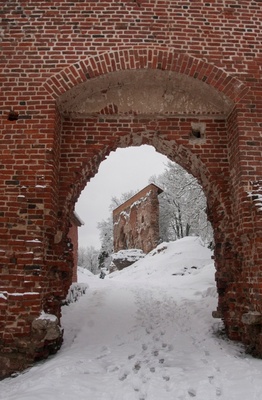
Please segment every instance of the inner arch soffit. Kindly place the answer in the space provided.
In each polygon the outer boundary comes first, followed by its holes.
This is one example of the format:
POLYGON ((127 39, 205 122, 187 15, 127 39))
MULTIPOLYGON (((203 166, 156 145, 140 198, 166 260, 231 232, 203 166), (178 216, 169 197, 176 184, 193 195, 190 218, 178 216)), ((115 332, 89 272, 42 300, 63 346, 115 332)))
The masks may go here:
POLYGON ((143 69, 139 70, 122 70, 113 72, 93 78, 74 87, 61 95, 57 100, 58 107, 62 115, 69 117, 86 117, 104 114, 123 115, 150 115, 208 117, 220 117, 225 118, 231 111, 234 105, 232 101, 225 95, 206 83, 189 76, 172 71, 168 71, 148 69, 143 69))
MULTIPOLYGON (((53 99, 57 100, 60 96, 81 84, 87 83, 93 79, 113 72, 133 70, 150 70, 169 71, 176 72, 180 78, 184 75, 206 84, 222 94, 222 98, 227 99, 235 104, 241 101, 248 91, 248 87, 243 82, 232 76, 222 69, 213 65, 184 53, 176 53, 173 49, 159 48, 149 48, 138 47, 130 49, 121 49, 117 51, 108 53, 102 53, 95 56, 91 56, 74 64, 68 66, 54 75, 48 78, 44 85, 45 89, 53 99)), ((61 100, 58 100, 59 105, 61 100)))

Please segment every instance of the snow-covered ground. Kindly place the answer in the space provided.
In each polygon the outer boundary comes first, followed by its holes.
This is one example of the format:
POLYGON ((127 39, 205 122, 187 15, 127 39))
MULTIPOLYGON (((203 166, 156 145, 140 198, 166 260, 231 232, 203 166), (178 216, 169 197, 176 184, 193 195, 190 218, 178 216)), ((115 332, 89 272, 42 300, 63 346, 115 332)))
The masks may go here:
POLYGON ((228 341, 223 335, 221 322, 213 319, 211 315, 217 304, 213 265, 210 251, 203 246, 198 238, 191 237, 175 242, 161 245, 143 259, 126 269, 109 275, 103 280, 84 271, 79 271, 79 281, 89 285, 86 294, 80 298, 78 302, 63 307, 63 326, 65 330, 65 339, 62 349, 57 354, 14 378, 10 378, 0 382, 0 399, 11 400, 181 400, 195 399, 200 400, 262 400, 262 361, 246 355, 241 345, 228 341))

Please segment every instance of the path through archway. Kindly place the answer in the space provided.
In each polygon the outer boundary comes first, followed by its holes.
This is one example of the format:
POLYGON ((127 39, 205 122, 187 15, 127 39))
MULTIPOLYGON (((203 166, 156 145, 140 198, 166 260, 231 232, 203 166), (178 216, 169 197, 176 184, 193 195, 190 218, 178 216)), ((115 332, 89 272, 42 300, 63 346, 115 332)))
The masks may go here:
MULTIPOLYGON (((111 151, 119 147, 139 146, 143 144, 150 144, 159 152, 181 165, 199 181, 207 198, 209 218, 213 225, 215 236, 215 255, 217 270, 217 279, 220 295, 218 316, 226 316, 230 308, 226 294, 228 270, 233 274, 236 259, 233 249, 233 229, 232 206, 230 200, 230 165, 228 153, 228 133, 227 120, 234 107, 233 100, 207 83, 176 71, 143 70, 139 70, 111 72, 84 82, 59 96, 57 105, 63 117, 61 132, 61 143, 59 211, 60 218, 58 228, 62 235, 67 232, 66 222, 83 187, 97 171, 100 163, 111 151)), ((230 311, 230 323, 227 324, 228 332, 235 332, 230 336, 239 337, 235 333, 239 324, 239 316, 233 317, 230 311)), ((58 244, 63 250, 63 239, 58 244)))

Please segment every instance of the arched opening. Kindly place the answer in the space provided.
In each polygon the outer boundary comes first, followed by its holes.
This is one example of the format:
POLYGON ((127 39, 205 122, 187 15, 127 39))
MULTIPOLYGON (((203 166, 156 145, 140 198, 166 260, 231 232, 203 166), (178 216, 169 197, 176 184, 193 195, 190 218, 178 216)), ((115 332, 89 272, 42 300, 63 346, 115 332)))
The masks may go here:
MULTIPOLYGON (((231 99, 207 83, 190 76, 175 71, 146 69, 114 71, 85 81, 62 94, 57 100, 58 108, 64 119, 62 130, 62 166, 66 155, 64 151, 69 146, 73 156, 71 166, 77 180, 77 174, 86 173, 85 168, 89 170, 90 175, 84 178, 87 182, 96 172, 100 161, 113 150, 119 147, 138 146, 145 143, 150 144, 158 151, 181 165, 196 177, 205 190, 211 172, 206 162, 201 159, 201 155, 206 151, 210 151, 212 146, 221 148, 216 158, 224 157, 225 169, 227 165, 225 160, 226 152, 222 150, 226 143, 226 132, 225 121, 234 105, 231 99), (86 149, 86 158, 81 157, 81 161, 73 159, 85 148, 78 148, 83 145, 86 149), (90 165, 94 159, 92 155, 96 158, 94 165, 90 165)), ((71 193, 74 198, 76 193, 71 193)))
POLYGON ((192 176, 176 164, 170 162, 168 158, 156 152, 152 146, 143 145, 139 147, 120 148, 113 152, 100 164, 99 171, 82 192, 76 206, 76 213, 87 223, 79 229, 80 257, 81 261, 80 265, 84 265, 84 258, 88 261, 88 252, 94 253, 94 250, 111 254, 114 251, 125 249, 131 246, 147 252, 163 241, 175 240, 190 235, 200 236, 205 243, 210 243, 212 239, 212 233, 206 218, 206 201, 200 187, 192 176), (119 233, 113 241, 114 231, 119 233), (113 215, 117 209, 117 216, 112 220, 113 215), (150 187, 151 182, 159 188, 150 187), (155 188, 156 192, 151 191, 155 188), (131 238, 135 236, 136 240, 131 238))
POLYGON ((241 317, 244 311, 244 304, 239 296, 239 309, 235 309, 235 301, 230 301, 238 293, 236 282, 243 279, 237 272, 242 262, 235 248, 242 250, 236 233, 237 219, 233 204, 237 203, 235 198, 231 198, 231 185, 238 185, 234 163, 238 162, 232 152, 235 141, 234 132, 237 126, 236 104, 246 93, 245 86, 215 67, 201 62, 194 64, 194 60, 185 55, 177 58, 171 53, 166 54, 163 60, 161 51, 154 53, 153 57, 145 63, 140 56, 151 57, 147 50, 141 52, 126 52, 125 57, 131 57, 124 70, 116 54, 112 55, 112 60, 104 63, 103 56, 100 61, 96 59, 98 70, 91 72, 90 65, 81 63, 77 67, 80 72, 77 86, 75 80, 65 84, 63 75, 49 80, 46 85, 47 91, 52 92, 51 86, 59 81, 61 85, 55 95, 59 114, 62 118, 59 133, 61 134, 59 176, 59 216, 55 238, 57 254, 64 254, 68 219, 83 188, 97 172, 101 161, 117 148, 124 148, 146 144, 152 145, 156 150, 178 164, 195 177, 203 189, 207 199, 207 213, 214 230, 216 277, 219 297, 218 309, 213 316, 224 318, 227 332, 231 338, 241 339, 243 332, 241 317))
MULTIPOLYGON (((178 164, 195 177, 203 189, 207 199, 207 212, 214 229, 215 253, 217 268, 222 271, 219 285, 225 286, 223 272, 227 267, 221 257, 224 252, 224 242, 231 242, 232 229, 229 180, 230 171, 227 150, 227 129, 226 120, 234 105, 231 99, 207 83, 174 71, 149 70, 129 70, 112 72, 86 81, 66 92, 58 98, 57 103, 60 113, 63 117, 61 132, 60 187, 60 212, 63 217, 59 222, 61 232, 67 233, 66 222, 81 192, 87 183, 97 172, 101 161, 113 151, 117 149, 148 144, 152 146, 159 152, 178 164)), ((219 309, 224 312, 228 309, 225 299, 224 290, 220 290, 219 309)), ((228 246, 227 251, 227 265, 235 261, 228 246)), ((216 278, 220 279, 220 272, 216 278)))

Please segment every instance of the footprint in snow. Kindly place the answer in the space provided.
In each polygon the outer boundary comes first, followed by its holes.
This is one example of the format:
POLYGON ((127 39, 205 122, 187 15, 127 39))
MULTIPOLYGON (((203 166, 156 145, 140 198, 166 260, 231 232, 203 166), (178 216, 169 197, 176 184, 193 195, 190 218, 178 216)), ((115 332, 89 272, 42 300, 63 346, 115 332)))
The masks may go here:
POLYGON ((111 353, 110 349, 106 346, 102 346, 100 350, 100 351, 101 354, 95 358, 98 360, 101 359, 107 356, 111 353))
POLYGON ((107 355, 108 354, 103 354, 97 357, 95 358, 98 360, 106 357, 107 355))
POLYGON ((137 361, 134 365, 133 370, 136 374, 141 368, 141 364, 140 361, 137 361))
POLYGON ((192 389, 194 388, 189 388, 191 389, 188 389, 188 393, 190 396, 191 397, 196 397, 196 390, 192 389))
POLYGON ((119 367, 118 366, 110 365, 109 365, 106 370, 108 372, 115 372, 119 370, 119 367))
MULTIPOLYGON (((210 375, 212 376, 208 376, 209 383, 214 386, 215 386, 215 381, 214 383, 215 377, 216 376, 210 375)), ((217 386, 215 389, 216 391, 216 396, 219 397, 222 395, 222 390, 221 388, 217 386)))
POLYGON ((134 390, 134 391, 139 392, 141 388, 141 381, 138 379, 133 379, 132 385, 134 390))
POLYGON ((127 379, 128 375, 129 375, 129 371, 125 370, 122 371, 121 370, 118 376, 118 379, 121 381, 125 381, 123 380, 127 379))
POLYGON ((158 335, 154 335, 153 340, 157 342, 161 339, 160 338, 158 335))

